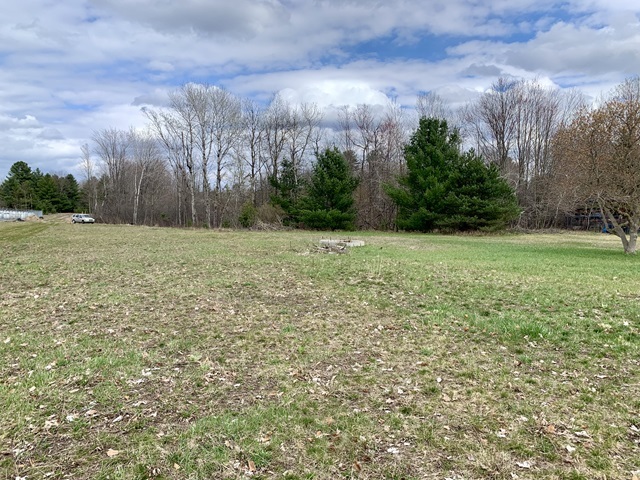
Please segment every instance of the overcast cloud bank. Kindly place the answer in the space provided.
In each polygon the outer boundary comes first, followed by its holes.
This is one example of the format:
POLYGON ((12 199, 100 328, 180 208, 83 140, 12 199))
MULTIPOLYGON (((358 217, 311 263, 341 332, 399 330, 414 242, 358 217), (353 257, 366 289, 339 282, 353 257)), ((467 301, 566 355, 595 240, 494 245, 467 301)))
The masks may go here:
POLYGON ((302 2, 287 0, 184 1, 68 0, 54 3, 36 0, 2 3, 0 12, 0 179, 4 179, 12 163, 22 160, 46 172, 80 174, 80 146, 89 141, 92 131, 110 127, 142 126, 146 121, 140 110, 144 105, 163 105, 167 92, 189 81, 222 85, 235 94, 265 102, 277 91, 292 102, 312 102, 329 109, 361 103, 384 104, 392 96, 400 105, 413 106, 418 92, 435 91, 450 102, 464 103, 487 89, 501 75, 539 79, 542 83, 559 88, 578 88, 593 99, 640 70, 640 8, 635 0, 572 0, 560 2, 548 0, 451 0, 427 2, 419 9, 414 1, 331 0, 302 2))

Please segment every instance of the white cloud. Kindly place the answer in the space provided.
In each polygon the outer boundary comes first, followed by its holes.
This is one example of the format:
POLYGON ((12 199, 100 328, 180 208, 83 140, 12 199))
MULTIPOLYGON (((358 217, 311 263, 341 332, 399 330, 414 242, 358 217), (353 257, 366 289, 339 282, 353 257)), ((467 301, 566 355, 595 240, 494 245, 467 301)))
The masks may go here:
POLYGON ((42 167, 72 168, 79 160, 79 146, 89 141, 92 131, 110 127, 125 128, 144 125, 141 105, 166 105, 166 92, 189 80, 220 83, 235 93, 265 101, 277 91, 293 102, 313 102, 331 111, 339 105, 365 103, 384 105, 390 96, 403 105, 414 105, 417 92, 434 90, 455 104, 465 103, 486 89, 501 74, 540 79, 551 85, 576 85, 592 96, 609 89, 640 66, 640 9, 634 0, 435 0, 420 8, 413 0, 327 0, 310 2, 293 0, 186 0, 179 2, 158 0, 67 0, 62 2, 25 0, 0 3, 0 141, 4 148, 0 164, 1 179, 14 161, 21 160, 42 167), (420 53, 417 46, 429 34, 429 47, 420 53), (360 42, 367 42, 366 55, 359 53, 360 42))
POLYGON ((335 80, 326 79, 326 80, 308 84, 299 89, 287 88, 280 91, 283 98, 294 104, 307 103, 314 103, 322 108, 346 105, 368 104, 375 105, 386 105, 389 101, 387 96, 381 91, 362 81, 357 81, 335 80))
POLYGON ((168 62, 153 60, 148 63, 147 66, 150 70, 154 71, 167 72, 171 72, 175 70, 175 69, 174 65, 168 62))
POLYGON ((32 129, 41 127, 40 123, 35 117, 30 115, 26 115, 22 118, 18 118, 7 115, 0 115, 0 130, 32 129))
POLYGON ((169 102, 168 90, 164 89, 156 88, 149 92, 135 97, 132 102, 133 106, 143 107, 145 106, 164 107, 168 106, 169 102))
POLYGON ((178 2, 171 2, 152 0, 141 0, 134 2, 118 0, 92 0, 91 4, 108 12, 117 13, 120 17, 170 33, 195 31, 216 37, 251 38, 266 29, 272 28, 287 22, 289 15, 287 11, 279 2, 260 0, 246 0, 204 2, 200 0, 182 0, 178 2))
POLYGON ((588 76, 606 76, 608 72, 624 73, 630 75, 637 72, 637 68, 640 63, 640 29, 636 27, 632 29, 628 23, 615 24, 602 28, 592 28, 561 23, 551 28, 548 32, 541 33, 534 39, 526 44, 517 44, 505 48, 505 61, 509 64, 530 71, 542 70, 554 74, 581 73, 588 76))

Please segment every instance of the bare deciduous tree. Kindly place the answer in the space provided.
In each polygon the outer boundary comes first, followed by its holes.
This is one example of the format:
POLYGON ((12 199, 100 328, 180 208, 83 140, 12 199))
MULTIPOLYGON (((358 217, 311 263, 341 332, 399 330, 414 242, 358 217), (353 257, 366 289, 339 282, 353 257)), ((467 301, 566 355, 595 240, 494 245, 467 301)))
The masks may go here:
POLYGON ((100 214, 113 221, 121 222, 125 221, 124 208, 127 191, 125 177, 128 151, 130 146, 127 132, 113 128, 95 131, 92 137, 95 147, 95 152, 100 160, 102 192, 102 198, 100 204, 101 210, 100 214))
POLYGON ((272 100, 265 113, 264 124, 264 139, 265 153, 268 159, 267 174, 269 178, 277 178, 279 170, 279 163, 286 146, 291 123, 291 106, 279 95, 275 95, 272 100))
POLYGON ((156 139, 151 136, 149 132, 142 132, 131 129, 129 133, 130 155, 130 163, 129 167, 131 171, 133 183, 133 202, 132 223, 135 225, 139 223, 139 209, 142 197, 143 189, 147 181, 150 170, 154 168, 158 168, 161 161, 158 146, 156 139))
MULTIPOLYGON (((243 126, 242 121, 242 113, 240 100, 224 89, 214 87, 209 90, 211 114, 211 132, 214 152, 216 172, 216 179, 214 195, 214 226, 219 227, 225 206, 221 199, 227 159, 233 148, 238 146, 243 126)), ((208 216, 208 223, 211 227, 211 220, 208 216)))
POLYGON ((98 203, 97 180, 95 177, 95 164, 91 156, 91 150, 88 144, 83 144, 81 148, 82 162, 82 166, 85 176, 85 188, 87 204, 90 213, 96 213, 98 208, 97 201, 98 203))
POLYGON ((459 129, 459 119, 458 112, 453 110, 442 97, 433 91, 419 93, 416 104, 416 112, 419 118, 434 118, 444 120, 446 120, 449 127, 452 128, 459 129))
POLYGON ((606 227, 611 229, 621 240, 625 253, 636 254, 638 230, 640 226, 640 79, 636 77, 627 80, 616 88, 604 104, 594 109, 583 109, 571 124, 560 130, 554 141, 554 150, 558 165, 557 170, 558 182, 564 181, 565 188, 573 190, 575 199, 586 203, 595 202, 600 210, 606 227))
POLYGON ((300 184, 300 171, 304 169, 306 156, 310 147, 318 144, 319 126, 322 119, 322 114, 315 104, 310 104, 304 103, 290 109, 288 133, 286 143, 286 149, 293 171, 295 184, 300 184))
POLYGON ((385 193, 383 187, 385 183, 391 182, 396 174, 401 173, 404 164, 402 152, 405 140, 406 130, 403 112, 399 106, 391 101, 383 111, 376 111, 373 106, 366 104, 358 105, 353 109, 344 106, 339 113, 339 125, 342 130, 341 135, 348 153, 346 156, 350 161, 360 181, 355 193, 358 216, 357 223, 360 228, 392 228, 395 224, 395 206, 385 193))
POLYGON ((189 196, 190 202, 191 226, 197 226, 197 210, 196 197, 198 189, 197 182, 199 169, 196 149, 198 145, 196 131, 198 123, 197 115, 185 92, 186 86, 179 90, 169 93, 170 107, 170 112, 164 116, 166 121, 164 126, 167 131, 167 138, 178 145, 172 145, 172 149, 179 155, 181 165, 185 170, 186 184, 189 196))
POLYGON ((196 130, 197 119, 194 113, 182 92, 178 90, 169 94, 170 106, 168 110, 159 110, 145 109, 144 112, 151 123, 151 127, 165 150, 166 156, 175 175, 178 200, 177 211, 179 224, 185 224, 186 218, 183 214, 182 203, 183 196, 187 197, 186 203, 189 205, 189 209, 191 225, 197 225, 196 193, 197 189, 196 140, 196 130))
POLYGON ((516 117, 516 110, 518 98, 517 86, 519 82, 509 79, 501 78, 491 86, 491 87, 475 104, 468 106, 464 113, 464 119, 468 133, 474 138, 476 145, 476 150, 490 162, 497 164, 503 175, 508 175, 511 160, 510 156, 517 126, 516 117))
POLYGON ((248 169, 247 174, 249 183, 251 202, 256 207, 258 203, 257 194, 258 185, 261 180, 264 181, 261 176, 263 172, 264 163, 261 154, 262 142, 264 138, 264 112, 256 102, 245 99, 242 103, 242 146, 236 151, 239 158, 243 159, 248 169))
POLYGON ((556 89, 544 87, 537 81, 513 80, 501 78, 475 103, 465 109, 464 116, 466 133, 474 140, 478 151, 488 161, 497 164, 502 175, 516 191, 523 214, 520 218, 521 227, 536 228, 548 226, 555 221, 556 192, 551 183, 552 159, 550 147, 553 136, 574 112, 578 97, 571 93, 563 93, 556 89))

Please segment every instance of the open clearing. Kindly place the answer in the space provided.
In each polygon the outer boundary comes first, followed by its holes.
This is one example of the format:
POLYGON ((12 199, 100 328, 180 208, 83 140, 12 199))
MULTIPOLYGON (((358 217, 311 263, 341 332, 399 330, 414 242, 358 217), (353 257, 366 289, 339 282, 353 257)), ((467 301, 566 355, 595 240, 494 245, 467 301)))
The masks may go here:
POLYGON ((199 479, 235 478, 342 479, 630 479, 640 477, 640 259, 624 256, 618 238, 599 234, 464 236, 353 234, 367 244, 342 255, 318 254, 317 241, 329 235, 307 232, 271 233, 162 229, 106 225, 80 225, 46 222, 0 224, 0 478, 199 479))

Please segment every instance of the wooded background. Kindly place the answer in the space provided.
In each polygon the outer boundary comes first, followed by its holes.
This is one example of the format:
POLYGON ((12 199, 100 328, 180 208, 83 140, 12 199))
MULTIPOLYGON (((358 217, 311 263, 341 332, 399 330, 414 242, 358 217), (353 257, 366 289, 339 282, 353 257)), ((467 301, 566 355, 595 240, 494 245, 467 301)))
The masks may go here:
POLYGON ((15 188, 25 171, 11 172, 1 189, 4 206, 61 211, 71 206, 84 209, 105 222, 175 226, 240 227, 243 209, 255 209, 255 219, 265 223, 280 223, 285 215, 281 205, 273 199, 283 192, 294 198, 305 190, 318 153, 335 146, 344 156, 358 182, 354 194, 357 229, 395 229, 398 207, 385 192, 385 186, 396 185, 398 177, 406 173, 405 148, 421 117, 443 119, 461 136, 461 148, 471 148, 488 164, 494 164, 515 192, 522 214, 513 222, 516 227, 535 229, 565 226, 567 214, 610 211, 611 218, 624 229, 638 224, 640 187, 640 83, 637 77, 626 80, 606 97, 589 106, 580 93, 549 88, 535 81, 500 78, 477 100, 454 110, 433 93, 419 95, 414 109, 406 109, 391 101, 386 107, 363 104, 340 109, 337 121, 323 118, 322 112, 313 104, 291 105, 276 94, 266 107, 215 86, 189 83, 171 93, 167 108, 145 109, 149 124, 145 131, 118 126, 94 132, 92 140, 82 148, 81 195, 76 198, 74 178, 37 174, 41 190, 71 191, 71 203, 33 205, 35 196, 15 188))

